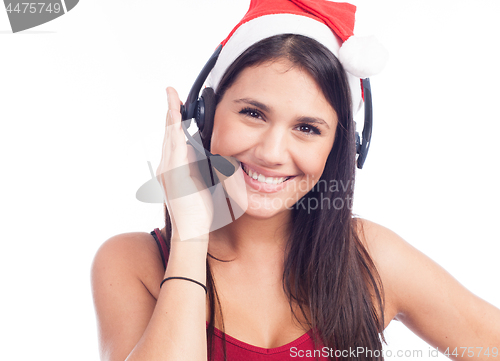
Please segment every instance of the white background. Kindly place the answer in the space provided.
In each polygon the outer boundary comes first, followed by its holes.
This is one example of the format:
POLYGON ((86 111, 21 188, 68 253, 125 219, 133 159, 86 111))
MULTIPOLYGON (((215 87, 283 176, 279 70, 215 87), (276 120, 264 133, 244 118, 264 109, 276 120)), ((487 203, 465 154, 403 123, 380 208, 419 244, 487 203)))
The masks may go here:
MULTIPOLYGON (((6 13, 0 10, 0 151, 1 157, 0 332, 2 360, 50 359, 55 360, 98 360, 98 345, 89 274, 93 255, 106 239, 121 232, 150 231, 163 225, 161 205, 142 204, 134 198, 136 190, 151 177, 146 162, 150 160, 157 169, 166 113, 165 87, 176 86, 183 100, 199 71, 214 49, 246 12, 247 0, 109 1, 83 0, 65 16, 30 30, 12 35, 6 13)), ((471 291, 500 308, 498 211, 500 200, 497 149, 500 130, 498 110, 499 58, 498 46, 500 3, 494 0, 460 0, 392 1, 359 0, 357 34, 375 34, 390 51, 390 61, 382 74, 372 78, 375 121, 371 149, 364 169, 358 172, 355 203, 356 214, 389 227, 440 264, 471 291)), ((430 347, 394 320, 385 333, 391 350, 423 350, 425 360, 430 347)))

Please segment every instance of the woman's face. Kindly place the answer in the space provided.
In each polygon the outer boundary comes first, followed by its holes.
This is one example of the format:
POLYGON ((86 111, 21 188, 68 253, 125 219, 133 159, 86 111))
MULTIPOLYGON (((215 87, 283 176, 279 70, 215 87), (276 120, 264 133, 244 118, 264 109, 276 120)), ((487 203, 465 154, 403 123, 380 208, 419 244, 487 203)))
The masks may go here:
POLYGON ((307 72, 295 67, 288 60, 278 60, 243 70, 231 87, 227 89, 216 110, 211 145, 211 153, 234 157, 242 163, 246 188, 248 196, 248 208, 245 214, 261 218, 268 218, 287 210, 309 191, 317 183, 323 172, 326 161, 333 144, 338 120, 335 112, 312 77, 307 72))

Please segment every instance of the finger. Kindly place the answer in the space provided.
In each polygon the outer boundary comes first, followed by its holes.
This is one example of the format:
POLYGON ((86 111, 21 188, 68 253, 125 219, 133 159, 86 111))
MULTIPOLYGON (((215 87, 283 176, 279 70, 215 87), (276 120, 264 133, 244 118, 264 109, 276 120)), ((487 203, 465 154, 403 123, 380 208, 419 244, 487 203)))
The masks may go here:
MULTIPOLYGON (((167 115, 165 132, 162 149, 162 157, 160 164, 157 170, 157 176, 159 176, 161 183, 165 186, 177 184, 179 180, 189 178, 189 160, 187 147, 184 132, 181 126, 180 101, 177 93, 174 88, 169 87, 166 89, 169 109, 167 115)), ((176 186, 182 188, 182 183, 176 186)), ((171 190, 167 193, 175 194, 171 190)))
POLYGON ((167 113, 166 125, 162 149, 162 162, 164 167, 171 168, 185 163, 185 157, 180 158, 170 166, 167 165, 171 163, 169 161, 170 155, 176 150, 177 155, 185 154, 185 145, 184 147, 185 140, 181 124, 181 118, 180 109, 181 103, 175 89, 171 87, 166 88, 169 109, 167 113))
POLYGON ((168 102, 168 107, 172 114, 172 118, 171 120, 175 122, 180 122, 181 119, 180 114, 181 102, 178 95, 177 91, 173 88, 168 86, 166 90, 168 102), (178 113, 179 117, 176 117, 178 113))
POLYGON ((162 150, 161 159, 158 167, 156 173, 157 176, 164 172, 165 165, 168 161, 169 156, 170 152, 169 152, 167 147, 170 142, 169 140, 170 138, 170 129, 169 125, 171 116, 169 109, 167 112, 165 129, 164 136, 161 149, 162 150))
POLYGON ((169 137, 169 143, 177 144, 178 143, 185 142, 184 134, 182 129, 181 122, 182 119, 180 111, 181 106, 181 102, 177 93, 175 89, 171 87, 167 87, 168 110, 167 119, 168 119, 166 132, 166 136, 165 138, 169 137))
POLYGON ((171 87, 167 87, 166 91, 167 93, 168 112, 167 113, 165 130, 164 139, 164 146, 165 144, 165 140, 168 138, 169 134, 173 128, 171 126, 177 122, 180 129, 180 122, 181 118, 180 111, 181 101, 180 103, 179 97, 175 89, 171 87))
POLYGON ((165 138, 164 143, 163 151, 164 157, 167 161, 165 164, 168 170, 185 165, 189 163, 187 151, 187 146, 185 138, 184 132, 180 126, 180 114, 175 115, 172 113, 170 113, 172 124, 168 126, 167 135, 165 138))

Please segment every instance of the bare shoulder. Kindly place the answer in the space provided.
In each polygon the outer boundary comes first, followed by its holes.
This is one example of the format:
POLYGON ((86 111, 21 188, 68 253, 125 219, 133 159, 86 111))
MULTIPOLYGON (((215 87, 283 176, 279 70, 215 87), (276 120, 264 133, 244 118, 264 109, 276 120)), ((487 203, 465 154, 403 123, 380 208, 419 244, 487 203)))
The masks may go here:
POLYGON ((144 232, 132 232, 117 235, 110 238, 103 243, 95 255, 92 267, 92 277, 93 285, 95 286, 107 280, 111 283, 127 279, 137 279, 141 281, 148 290, 150 292, 157 288, 157 280, 162 278, 164 272, 161 258, 155 241, 151 234, 144 232))
POLYGON ((386 306, 384 313, 386 320, 390 317, 401 321, 414 332, 430 344, 443 350, 449 347, 465 344, 486 347, 498 345, 500 341, 500 310, 475 295, 465 288, 442 267, 390 230, 370 221, 358 219, 357 226, 359 235, 380 274, 386 299, 386 306))
POLYGON ((404 264, 418 251, 394 232, 383 226, 365 219, 357 218, 357 225, 358 235, 371 257, 383 279, 388 280, 392 279, 392 273, 400 270, 399 265, 404 264))
POLYGON ((386 328, 392 319, 396 319, 402 308, 400 286, 400 280, 404 279, 405 266, 418 250, 417 250, 405 241, 393 231, 379 224, 360 218, 356 218, 357 234, 374 263, 382 282, 385 299, 384 315, 386 328))
POLYGON ((154 239, 150 234, 137 232, 116 235, 105 241, 96 253, 92 266, 91 276, 93 297, 99 333, 101 360, 124 360, 140 339, 146 328, 153 313, 159 293, 159 285, 164 272, 161 258, 154 239))
POLYGON ((387 228, 381 225, 365 219, 356 218, 356 220, 358 235, 372 257, 382 257, 391 251, 397 251, 397 248, 393 248, 396 246, 408 246, 410 245, 394 232, 387 228))
POLYGON ((408 312, 409 301, 412 297, 411 293, 418 289, 422 291, 435 291, 435 287, 441 282, 449 282, 452 278, 446 271, 431 259, 388 228, 364 219, 358 219, 358 234, 376 266, 381 277, 386 295, 396 308, 398 313, 402 314, 408 312))
POLYGON ((409 294, 418 286, 428 290, 434 286, 432 283, 424 284, 418 284, 427 282, 433 277, 444 277, 449 276, 443 269, 428 257, 407 242, 397 234, 391 230, 379 224, 363 219, 358 219, 358 234, 361 240, 364 244, 374 263, 380 275, 383 284, 387 305, 393 308, 392 312, 399 317, 407 311, 409 306, 408 300, 413 296, 409 294), (426 279, 421 278, 424 274, 424 269, 429 273, 426 279))

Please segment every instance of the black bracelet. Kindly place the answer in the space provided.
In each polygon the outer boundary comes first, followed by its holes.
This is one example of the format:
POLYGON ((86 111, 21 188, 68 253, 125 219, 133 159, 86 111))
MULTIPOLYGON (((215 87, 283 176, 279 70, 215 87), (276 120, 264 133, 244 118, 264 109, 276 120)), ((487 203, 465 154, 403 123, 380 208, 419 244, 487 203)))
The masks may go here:
POLYGON ((166 278, 161 282, 160 287, 160 289, 165 281, 173 279, 178 279, 190 281, 199 285, 202 286, 205 291, 206 295, 207 293, 207 287, 203 284, 202 283, 192 279, 184 277, 170 277, 166 278))

